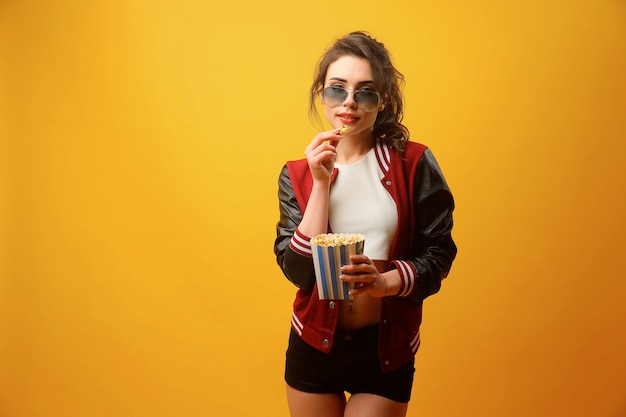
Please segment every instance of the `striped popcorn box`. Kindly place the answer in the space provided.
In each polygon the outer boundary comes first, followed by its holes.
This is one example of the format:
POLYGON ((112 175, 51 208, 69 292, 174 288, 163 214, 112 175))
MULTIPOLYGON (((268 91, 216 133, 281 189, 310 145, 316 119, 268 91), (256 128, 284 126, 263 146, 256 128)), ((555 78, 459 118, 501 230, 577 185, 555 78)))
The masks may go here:
POLYGON ((363 253, 364 243, 364 235, 353 233, 338 233, 336 234, 321 234, 311 239, 313 259, 319 299, 329 299, 334 300, 353 299, 348 293, 353 287, 353 284, 345 283, 339 279, 342 266, 350 263, 349 259, 351 255, 363 253))

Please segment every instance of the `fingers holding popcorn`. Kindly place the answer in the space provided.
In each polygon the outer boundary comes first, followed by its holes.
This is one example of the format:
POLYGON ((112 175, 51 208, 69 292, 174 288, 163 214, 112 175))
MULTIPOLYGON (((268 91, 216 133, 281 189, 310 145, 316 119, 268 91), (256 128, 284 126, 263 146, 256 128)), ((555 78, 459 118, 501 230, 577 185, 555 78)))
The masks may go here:
POLYGON ((341 138, 337 129, 330 131, 322 132, 315 136, 311 143, 305 148, 305 155, 310 169, 314 179, 321 180, 329 180, 331 174, 334 167, 334 162, 337 155, 336 145, 341 138))
POLYGON ((368 293, 375 297, 383 297, 387 295, 387 283, 384 276, 378 270, 372 261, 366 255, 353 255, 350 259, 351 263, 342 267, 342 274, 341 278, 343 282, 355 283, 355 288, 350 291, 350 296, 358 296, 359 294, 368 293))

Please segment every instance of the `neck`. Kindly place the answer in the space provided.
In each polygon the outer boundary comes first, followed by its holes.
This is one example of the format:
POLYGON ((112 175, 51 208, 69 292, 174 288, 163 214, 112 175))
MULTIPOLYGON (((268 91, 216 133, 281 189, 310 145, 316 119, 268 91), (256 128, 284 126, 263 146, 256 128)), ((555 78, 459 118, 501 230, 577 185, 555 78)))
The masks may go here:
POLYGON ((336 162, 340 164, 349 164, 358 161, 366 155, 374 145, 375 141, 371 135, 365 138, 352 136, 348 135, 348 136, 343 137, 337 146, 337 152, 338 154, 336 162))

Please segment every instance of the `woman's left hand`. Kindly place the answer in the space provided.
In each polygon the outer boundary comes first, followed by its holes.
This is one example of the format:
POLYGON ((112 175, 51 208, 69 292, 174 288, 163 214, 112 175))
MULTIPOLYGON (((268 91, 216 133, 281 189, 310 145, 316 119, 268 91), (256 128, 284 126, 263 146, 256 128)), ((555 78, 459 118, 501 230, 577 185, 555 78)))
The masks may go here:
POLYGON ((377 269, 373 261, 364 255, 353 255, 349 258, 352 264, 345 265, 341 268, 342 272, 340 279, 347 283, 356 283, 355 287, 350 291, 350 295, 357 296, 364 293, 368 293, 374 297, 383 297, 387 295, 387 283, 385 279, 377 269))

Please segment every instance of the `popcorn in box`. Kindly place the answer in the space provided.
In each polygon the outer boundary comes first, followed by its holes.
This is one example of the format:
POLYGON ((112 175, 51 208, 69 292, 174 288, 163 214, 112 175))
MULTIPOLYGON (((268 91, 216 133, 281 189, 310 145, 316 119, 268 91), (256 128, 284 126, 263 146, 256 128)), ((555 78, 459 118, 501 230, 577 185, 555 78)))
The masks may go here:
POLYGON ((354 298, 347 293, 355 286, 351 283, 345 283, 338 278, 342 275, 341 270, 342 266, 350 263, 349 259, 351 255, 362 254, 364 246, 364 235, 356 233, 329 233, 325 234, 320 234, 311 239, 313 259, 319 298, 321 299, 338 300, 350 299, 354 298))

